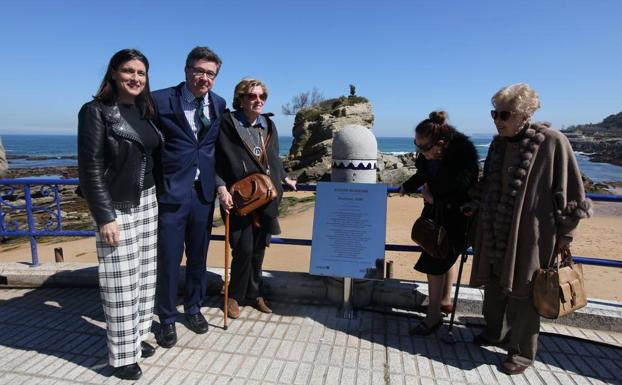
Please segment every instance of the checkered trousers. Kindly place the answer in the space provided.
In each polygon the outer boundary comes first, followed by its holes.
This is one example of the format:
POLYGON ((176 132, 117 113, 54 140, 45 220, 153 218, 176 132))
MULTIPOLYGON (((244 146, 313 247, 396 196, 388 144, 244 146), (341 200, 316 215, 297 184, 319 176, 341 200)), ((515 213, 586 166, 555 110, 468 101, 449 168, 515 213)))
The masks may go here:
POLYGON ((136 363, 141 356, 141 342, 146 340, 152 321, 156 285, 157 237, 158 210, 155 187, 142 191, 139 206, 130 209, 116 210, 117 220, 120 231, 119 246, 112 247, 103 242, 98 233, 96 237, 97 252, 99 263, 99 276, 100 292, 107 325, 107 343, 109 351, 109 362, 111 366, 117 367, 136 363))

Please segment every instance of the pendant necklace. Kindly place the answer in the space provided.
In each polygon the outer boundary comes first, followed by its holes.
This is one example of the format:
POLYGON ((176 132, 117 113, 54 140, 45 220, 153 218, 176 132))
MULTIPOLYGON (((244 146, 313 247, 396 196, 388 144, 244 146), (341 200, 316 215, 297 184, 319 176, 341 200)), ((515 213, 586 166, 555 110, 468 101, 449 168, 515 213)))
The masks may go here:
MULTIPOLYGON (((249 136, 253 142, 254 146, 252 151, 253 153, 256 157, 260 157, 262 152, 262 150, 255 138, 255 137, 250 131, 248 126, 247 125, 246 129, 249 136)), ((262 141, 262 137, 260 131, 258 134, 259 137, 258 140, 260 142, 262 141)))

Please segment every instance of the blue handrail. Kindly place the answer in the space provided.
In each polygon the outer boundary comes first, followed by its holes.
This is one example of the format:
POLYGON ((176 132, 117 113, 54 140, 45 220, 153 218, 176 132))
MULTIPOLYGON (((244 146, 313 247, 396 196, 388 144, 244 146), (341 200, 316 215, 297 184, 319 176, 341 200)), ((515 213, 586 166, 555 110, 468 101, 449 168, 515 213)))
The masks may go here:
MULTIPOLYGON (((75 178, 68 179, 50 178, 17 178, 15 179, 0 179, 0 236, 20 236, 29 237, 32 257, 32 266, 39 266, 39 261, 37 251, 37 242, 36 237, 43 236, 95 236, 95 230, 63 230, 58 185, 79 185, 79 179, 75 178), (48 195, 54 192, 54 209, 33 206, 32 197, 32 186, 41 186, 41 195, 48 195), (6 219, 7 213, 12 211, 19 212, 24 210, 26 214, 28 229, 21 229, 15 221, 7 223, 6 219), (10 203, 3 198, 13 195, 14 186, 24 185, 24 205, 18 205, 10 203), (34 215, 37 211, 47 213, 53 218, 44 224, 44 229, 37 229, 34 220, 34 215), (7 211, 2 209, 8 207, 7 211), (13 227, 12 231, 7 229, 13 227)), ((575 261, 586 265, 590 265, 622 268, 622 261, 611 260, 587 257, 574 257, 575 261)), ((271 242, 275 244, 311 246, 311 240, 305 239, 286 238, 272 237, 271 242)), ((421 252, 421 247, 416 245, 385 244, 385 250, 390 251, 413 252, 421 252)), ((622 195, 592 194, 587 194, 593 201, 622 202, 622 195)), ((298 191, 315 191, 317 185, 303 184, 297 185, 298 191)), ((387 186, 387 193, 399 193, 399 187, 387 186)), ((224 241, 224 235, 212 235, 211 240, 224 241)), ((469 254, 473 252, 469 248, 469 254)))
POLYGON ((39 266, 36 237, 43 236, 95 236, 95 230, 62 230, 62 222, 61 205, 58 185, 79 185, 79 179, 39 178, 17 178, 15 179, 0 179, 0 236, 28 237, 30 242, 32 262, 32 266, 39 266), (53 195, 53 208, 33 205, 33 186, 40 186, 39 193, 43 196, 53 195), (26 212, 27 229, 20 229, 19 223, 15 220, 7 222, 7 214, 26 212), (12 203, 5 199, 14 195, 15 186, 23 185, 24 193, 24 204, 12 203), (34 213, 41 213, 48 214, 50 218, 43 224, 43 228, 36 228, 34 217, 34 213), (8 207, 8 211, 3 209, 8 207))

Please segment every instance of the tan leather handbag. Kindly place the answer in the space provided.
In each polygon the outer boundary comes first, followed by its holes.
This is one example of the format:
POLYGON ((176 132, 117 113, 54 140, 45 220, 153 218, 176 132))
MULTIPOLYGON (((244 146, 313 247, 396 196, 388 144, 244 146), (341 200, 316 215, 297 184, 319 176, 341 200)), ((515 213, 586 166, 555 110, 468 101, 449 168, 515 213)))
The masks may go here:
POLYGON ((253 173, 234 183, 230 190, 232 196, 234 208, 239 216, 244 216, 250 213, 256 209, 265 205, 271 201, 277 198, 277 191, 270 177, 262 173, 253 173))
POLYGON ((583 307, 587 305, 587 297, 584 288, 582 266, 573 262, 572 256, 569 247, 564 247, 556 257, 557 261, 555 265, 545 269, 540 269, 535 273, 533 289, 533 302, 536 309, 537 313, 543 317, 553 319, 563 316, 583 307))

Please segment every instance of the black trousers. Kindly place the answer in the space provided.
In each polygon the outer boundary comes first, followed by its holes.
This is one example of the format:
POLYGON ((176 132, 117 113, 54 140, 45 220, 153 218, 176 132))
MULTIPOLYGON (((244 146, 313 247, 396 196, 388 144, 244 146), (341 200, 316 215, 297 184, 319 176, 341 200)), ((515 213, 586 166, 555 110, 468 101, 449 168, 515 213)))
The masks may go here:
POLYGON ((487 285, 484 290, 483 315, 487 325, 481 335, 489 341, 500 342, 509 336, 508 354, 507 359, 517 364, 528 366, 532 364, 535 359, 537 350, 540 325, 540 317, 536 311, 531 297, 517 298, 505 293, 499 283, 498 277, 494 277, 487 285))
POLYGON ((262 266, 265 253, 267 232, 261 228, 254 227, 252 223, 252 215, 240 217, 232 213, 230 219, 230 243, 232 250, 231 278, 229 286, 229 297, 234 299, 240 303, 254 300, 261 295, 262 266))

